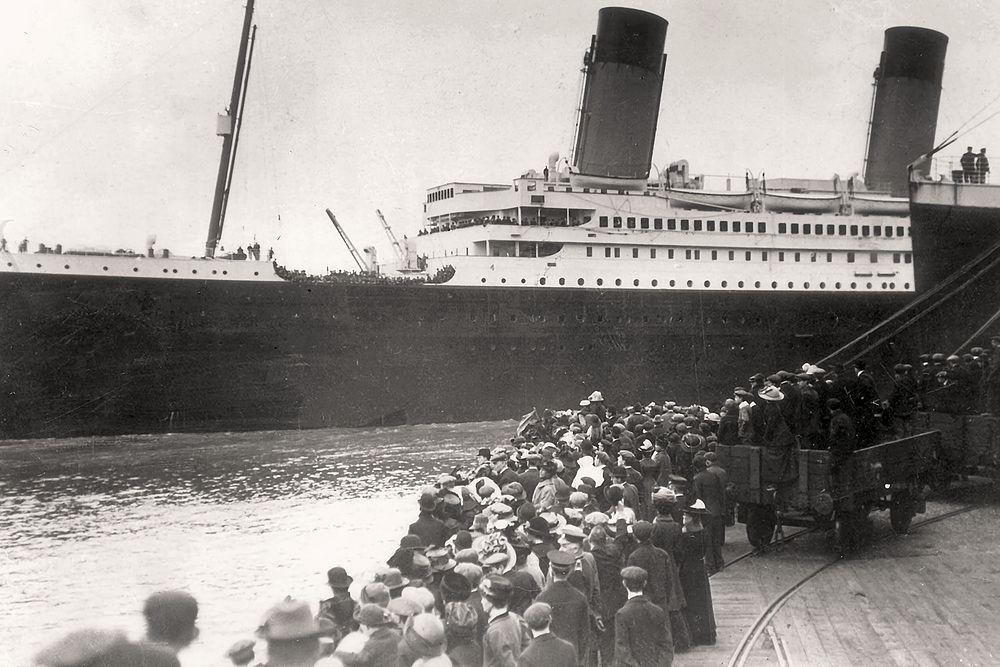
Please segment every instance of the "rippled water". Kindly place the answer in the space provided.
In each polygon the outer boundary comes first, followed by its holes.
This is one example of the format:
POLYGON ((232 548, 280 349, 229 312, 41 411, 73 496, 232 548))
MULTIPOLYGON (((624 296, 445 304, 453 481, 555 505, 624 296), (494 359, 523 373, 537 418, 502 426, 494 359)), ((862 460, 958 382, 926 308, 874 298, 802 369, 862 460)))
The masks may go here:
POLYGON ((0 445, 0 665, 27 665, 38 648, 67 631, 82 627, 121 627, 137 638, 142 632, 141 604, 148 593, 167 588, 185 588, 199 599, 201 638, 181 656, 185 666, 228 664, 221 654, 235 640, 251 636, 265 609, 288 594, 315 602, 328 595, 324 572, 339 563, 361 581, 386 559, 416 515, 415 489, 451 466, 471 463, 477 448, 504 443, 516 427, 514 421, 358 430, 337 429, 227 434, 183 434, 14 442, 0 445))

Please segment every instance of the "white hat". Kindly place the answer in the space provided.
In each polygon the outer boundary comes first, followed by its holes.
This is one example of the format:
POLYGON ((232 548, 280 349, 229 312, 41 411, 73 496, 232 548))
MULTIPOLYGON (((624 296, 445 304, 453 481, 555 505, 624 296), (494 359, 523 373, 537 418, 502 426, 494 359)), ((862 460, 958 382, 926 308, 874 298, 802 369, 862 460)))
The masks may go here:
POLYGON ((584 399, 580 401, 579 406, 581 407, 585 407, 590 405, 590 400, 586 399, 584 399))
POLYGON ((593 402, 601 402, 604 400, 601 391, 595 391, 589 396, 589 400, 593 402))
POLYGON ((784 395, 776 386, 769 386, 759 392, 759 396, 763 399, 769 401, 779 401, 784 399, 784 395))

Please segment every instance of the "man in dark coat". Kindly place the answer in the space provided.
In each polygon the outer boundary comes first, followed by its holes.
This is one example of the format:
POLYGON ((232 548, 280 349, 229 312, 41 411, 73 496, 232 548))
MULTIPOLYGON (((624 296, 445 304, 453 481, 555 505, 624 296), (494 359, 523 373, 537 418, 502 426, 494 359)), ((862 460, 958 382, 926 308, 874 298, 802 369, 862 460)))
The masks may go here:
POLYGON ((540 473, 538 465, 541 459, 541 455, 530 453, 524 456, 527 465, 526 469, 518 474, 518 480, 522 486, 526 497, 530 501, 532 500, 536 486, 540 480, 540 473))
POLYGON ((672 664, 673 654, 673 646, 670 623, 666 613, 643 594, 647 579, 646 571, 638 567, 631 566, 623 569, 621 575, 629 597, 624 607, 617 612, 615 619, 616 635, 615 664, 620 667, 668 667, 672 664))
POLYGON ((672 564, 669 555, 661 549, 652 545, 650 541, 653 530, 652 524, 647 521, 640 521, 633 525, 633 535, 638 545, 628 557, 627 565, 643 568, 647 573, 647 584, 645 592, 651 601, 662 608, 667 610, 669 577, 672 564))
POLYGON ((576 558, 562 551, 554 550, 548 553, 550 575, 552 580, 536 598, 536 602, 546 602, 551 608, 551 620, 552 632, 571 643, 574 647, 580 664, 584 664, 589 652, 588 636, 590 632, 590 610, 587 596, 566 580, 576 564, 576 558))
POLYGON ((576 667, 577 663, 576 651, 571 643, 558 637, 550 631, 552 612, 550 605, 543 602, 536 602, 527 608, 524 615, 524 619, 531 631, 533 638, 526 649, 521 655, 518 663, 519 667, 576 667))
POLYGON ((420 509, 418 520, 409 526, 409 533, 418 536, 424 546, 444 546, 450 535, 448 528, 441 520, 433 516, 438 500, 435 493, 427 491, 422 493, 418 501, 420 509))
POLYGON ((694 462, 697 472, 693 480, 693 498, 703 500, 707 509, 707 514, 703 519, 707 534, 706 569, 709 575, 721 570, 724 564, 722 549, 725 533, 725 516, 727 504, 725 485, 721 477, 707 470, 707 457, 696 457, 694 462))
POLYGON ((518 481, 518 474, 508 466, 508 454, 501 450, 494 452, 491 458, 491 463, 492 471, 490 476, 493 480, 501 489, 509 483, 518 481))

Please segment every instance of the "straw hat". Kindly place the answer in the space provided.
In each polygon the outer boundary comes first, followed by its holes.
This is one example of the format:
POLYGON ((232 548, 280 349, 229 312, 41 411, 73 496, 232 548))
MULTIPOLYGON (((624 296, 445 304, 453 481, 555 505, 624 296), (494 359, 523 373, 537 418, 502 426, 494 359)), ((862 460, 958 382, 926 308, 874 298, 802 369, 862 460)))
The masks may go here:
MULTIPOLYGON (((324 618, 315 618, 308 605, 305 601, 295 600, 290 597, 268 609, 257 631, 257 635, 266 640, 289 640, 313 638, 330 633, 334 630, 334 623, 324 618)), ((364 606, 374 608, 383 611, 381 607, 369 604, 364 606)))

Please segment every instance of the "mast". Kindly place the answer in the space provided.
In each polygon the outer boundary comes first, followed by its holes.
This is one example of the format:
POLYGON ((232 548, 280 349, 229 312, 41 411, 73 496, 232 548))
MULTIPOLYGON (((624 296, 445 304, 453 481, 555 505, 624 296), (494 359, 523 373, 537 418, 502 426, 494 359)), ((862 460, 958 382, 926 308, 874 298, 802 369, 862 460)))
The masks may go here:
POLYGON ((214 257, 216 246, 221 236, 224 218, 224 202, 233 159, 235 119, 240 117, 240 107, 245 79, 244 73, 247 63, 247 53, 253 10, 254 0, 247 0, 230 104, 225 117, 228 121, 227 127, 222 127, 219 132, 224 138, 207 240, 205 250, 205 257, 210 258, 214 257))

